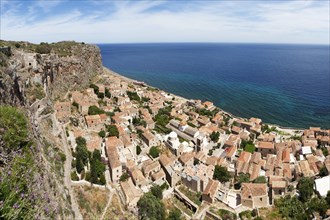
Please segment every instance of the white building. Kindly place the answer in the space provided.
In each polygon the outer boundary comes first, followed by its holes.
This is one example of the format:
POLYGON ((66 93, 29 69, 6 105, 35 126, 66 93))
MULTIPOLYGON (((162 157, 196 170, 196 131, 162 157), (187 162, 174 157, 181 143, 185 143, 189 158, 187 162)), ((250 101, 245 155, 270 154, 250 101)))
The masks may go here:
POLYGON ((316 179, 315 182, 315 190, 318 191, 321 196, 325 197, 327 194, 327 193, 330 189, 330 175, 323 177, 319 179, 316 179))

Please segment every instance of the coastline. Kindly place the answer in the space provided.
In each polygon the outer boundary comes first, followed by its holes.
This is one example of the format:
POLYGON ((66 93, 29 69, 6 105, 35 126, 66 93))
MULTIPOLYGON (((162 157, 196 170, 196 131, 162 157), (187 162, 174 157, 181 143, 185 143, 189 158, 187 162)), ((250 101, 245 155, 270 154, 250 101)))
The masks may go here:
MULTIPOLYGON (((302 128, 286 127, 274 124, 268 123, 263 122, 263 124, 266 124, 272 127, 276 127, 277 130, 288 133, 292 135, 298 134, 309 128, 302 128)), ((112 75, 130 83, 133 83, 138 81, 139 80, 132 79, 122 75, 104 66, 103 67, 104 74, 112 75)), ((155 89, 159 89, 161 91, 163 91, 180 100, 185 102, 190 100, 186 98, 160 89, 152 86, 145 84, 145 86, 155 89)), ((234 118, 239 119, 247 119, 234 115, 231 113, 224 110, 218 106, 215 106, 218 108, 224 113, 234 118)))

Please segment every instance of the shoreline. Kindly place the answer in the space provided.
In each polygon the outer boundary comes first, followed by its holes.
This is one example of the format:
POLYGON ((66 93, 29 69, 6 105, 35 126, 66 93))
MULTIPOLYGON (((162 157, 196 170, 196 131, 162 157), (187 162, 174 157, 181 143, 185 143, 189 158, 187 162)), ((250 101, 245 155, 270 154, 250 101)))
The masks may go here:
MULTIPOLYGON (((294 135, 307 129, 310 129, 308 128, 300 128, 286 127, 270 123, 263 122, 263 124, 269 125, 271 127, 276 127, 276 129, 281 131, 289 133, 293 132, 292 134, 294 135)), ((132 79, 122 75, 104 66, 103 65, 104 74, 107 74, 115 76, 122 79, 123 80, 132 83, 136 82, 139 80, 132 79)), ((170 92, 165 91, 153 86, 151 86, 145 83, 145 86, 162 91, 169 94, 174 97, 183 101, 188 101, 190 100, 186 98, 172 93, 170 92)), ((219 107, 215 105, 218 108, 224 113, 232 117, 232 118, 241 119, 248 119, 242 117, 236 116, 231 113, 226 111, 219 107)), ((262 117, 261 120, 263 120, 262 117)))

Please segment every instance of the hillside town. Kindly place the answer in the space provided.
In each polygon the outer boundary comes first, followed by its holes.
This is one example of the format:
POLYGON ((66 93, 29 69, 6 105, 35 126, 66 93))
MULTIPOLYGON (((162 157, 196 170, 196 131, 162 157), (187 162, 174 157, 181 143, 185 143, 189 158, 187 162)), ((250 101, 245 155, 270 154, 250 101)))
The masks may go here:
MULTIPOLYGON (((217 107, 210 101, 188 100, 151 87, 141 82, 130 80, 114 74, 104 75, 97 83, 91 84, 90 88, 79 91, 71 91, 62 99, 57 101, 54 107, 57 120, 66 129, 67 141, 71 147, 74 158, 71 175, 72 181, 87 181, 94 185, 101 185, 116 190, 124 206, 133 213, 138 213, 137 205, 140 198, 155 186, 162 188, 162 198, 171 200, 187 219, 220 219, 218 209, 225 210, 243 218, 242 213, 257 212, 261 209, 272 207, 277 199, 297 195, 297 185, 302 178, 312 178, 315 193, 320 197, 325 197, 330 189, 330 131, 315 127, 304 130, 286 129, 265 124, 258 118, 245 119, 233 116, 217 107)), ((326 210, 326 215, 330 215, 330 210, 326 210)))

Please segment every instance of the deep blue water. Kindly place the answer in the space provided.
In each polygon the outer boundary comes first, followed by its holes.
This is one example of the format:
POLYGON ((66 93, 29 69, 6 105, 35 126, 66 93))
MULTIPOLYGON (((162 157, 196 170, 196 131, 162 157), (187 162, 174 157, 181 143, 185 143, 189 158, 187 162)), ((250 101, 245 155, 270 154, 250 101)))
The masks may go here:
POLYGON ((169 92, 188 98, 207 100, 213 101, 219 107, 235 115, 248 118, 253 116, 261 118, 265 122, 288 127, 306 128, 310 126, 320 126, 324 128, 330 128, 330 76, 329 45, 287 45, 265 44, 237 44, 193 43, 167 43, 165 44, 100 44, 103 64, 107 67, 127 77, 143 81, 148 84, 169 92))

